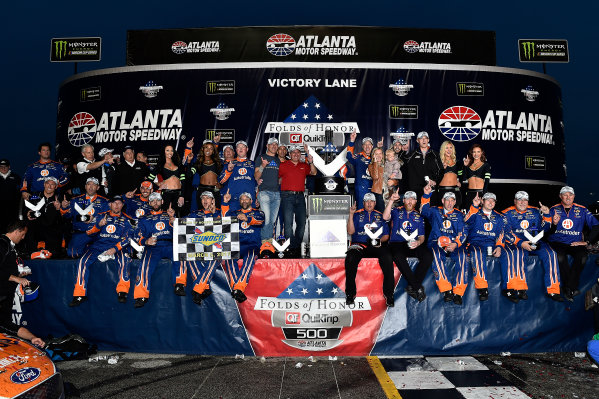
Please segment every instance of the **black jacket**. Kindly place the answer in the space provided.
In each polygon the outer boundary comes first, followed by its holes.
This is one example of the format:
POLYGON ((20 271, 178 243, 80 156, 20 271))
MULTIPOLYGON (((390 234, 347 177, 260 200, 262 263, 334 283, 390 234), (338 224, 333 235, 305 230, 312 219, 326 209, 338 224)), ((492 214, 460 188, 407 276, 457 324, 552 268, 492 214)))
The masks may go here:
POLYGON ((438 154, 431 149, 429 149, 423 157, 420 147, 406 156, 406 165, 408 180, 408 189, 412 191, 420 192, 426 184, 425 176, 428 176, 430 180, 434 180, 437 184, 442 176, 442 163, 438 154))
POLYGON ((115 172, 112 181, 112 190, 113 194, 124 194, 135 189, 139 189, 141 183, 147 178, 150 173, 148 166, 141 162, 136 160, 133 166, 130 166, 123 158, 120 164, 115 166, 115 172))

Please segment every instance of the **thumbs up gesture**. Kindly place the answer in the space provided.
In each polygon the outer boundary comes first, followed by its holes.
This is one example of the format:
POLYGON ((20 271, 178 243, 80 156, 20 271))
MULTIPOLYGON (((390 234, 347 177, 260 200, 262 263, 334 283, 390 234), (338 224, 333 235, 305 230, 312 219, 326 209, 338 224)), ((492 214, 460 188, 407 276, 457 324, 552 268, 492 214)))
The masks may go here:
POLYGON ((99 223, 98 223, 100 227, 102 227, 106 225, 107 223, 107 218, 108 214, 106 213, 102 219, 101 219, 99 223))

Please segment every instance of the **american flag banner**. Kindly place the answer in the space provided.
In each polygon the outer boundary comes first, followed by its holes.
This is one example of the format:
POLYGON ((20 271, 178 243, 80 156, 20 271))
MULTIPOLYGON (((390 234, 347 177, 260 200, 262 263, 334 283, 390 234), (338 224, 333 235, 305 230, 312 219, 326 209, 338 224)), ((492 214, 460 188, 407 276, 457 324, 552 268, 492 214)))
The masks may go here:
POLYGON ((175 219, 173 230, 173 251, 174 259, 181 261, 202 261, 219 260, 238 259, 240 251, 239 236, 239 224, 237 218, 233 217, 225 217, 221 218, 206 218, 202 219, 192 218, 181 218, 175 219))

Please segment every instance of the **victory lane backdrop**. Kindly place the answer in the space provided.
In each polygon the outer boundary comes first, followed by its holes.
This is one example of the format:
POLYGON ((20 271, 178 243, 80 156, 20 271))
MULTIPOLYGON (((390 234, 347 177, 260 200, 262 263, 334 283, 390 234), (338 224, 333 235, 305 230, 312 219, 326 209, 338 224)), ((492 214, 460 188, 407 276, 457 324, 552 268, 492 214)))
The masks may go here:
POLYGON ((325 128, 330 127, 335 133, 335 145, 347 145, 348 134, 356 127, 360 137, 385 138, 386 146, 392 143, 391 133, 400 130, 416 133, 423 130, 429 132, 432 146, 436 151, 445 139, 454 139, 459 162, 473 143, 481 143, 493 168, 493 179, 520 179, 557 184, 565 181, 564 129, 562 119, 561 90, 557 83, 544 75, 528 71, 504 68, 437 65, 391 64, 357 64, 350 68, 325 63, 316 68, 296 63, 247 64, 242 67, 226 64, 196 64, 180 66, 127 67, 95 71, 78 75, 65 81, 59 91, 57 126, 58 159, 78 157, 81 145, 90 142, 97 150, 103 147, 114 148, 119 153, 126 144, 147 152, 151 159, 167 144, 177 145, 181 154, 186 141, 196 137, 195 152, 199 151, 202 140, 219 132, 223 134, 223 144, 244 140, 249 143, 251 159, 263 152, 268 137, 279 137, 282 142, 323 146, 325 128))

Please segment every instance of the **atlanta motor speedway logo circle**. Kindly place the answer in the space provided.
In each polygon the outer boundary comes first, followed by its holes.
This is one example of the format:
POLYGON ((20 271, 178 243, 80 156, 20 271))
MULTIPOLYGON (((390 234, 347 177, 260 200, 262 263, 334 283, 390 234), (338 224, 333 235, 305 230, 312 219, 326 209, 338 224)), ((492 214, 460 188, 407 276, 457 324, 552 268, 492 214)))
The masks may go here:
POLYGON ((415 53, 417 52, 419 47, 419 43, 415 41, 411 40, 405 41, 403 46, 405 51, 409 53, 415 53))
POLYGON ((67 131, 67 135, 70 143, 76 147, 80 147, 90 142, 93 138, 96 132, 97 124, 95 118, 90 114, 86 112, 79 112, 71 118, 67 131))
POLYGON ((281 33, 273 35, 267 40, 266 47, 269 52, 273 55, 278 56, 286 56, 292 53, 295 49, 296 42, 294 38, 287 34, 281 33))
POLYGON ((459 142, 470 141, 479 135, 482 125, 481 119, 477 112, 466 106, 452 106, 442 112, 438 120, 438 126, 442 134, 450 140, 459 142))
POLYGON ((182 54, 186 52, 187 45, 185 42, 181 41, 177 41, 172 44, 171 48, 174 54, 182 54))

